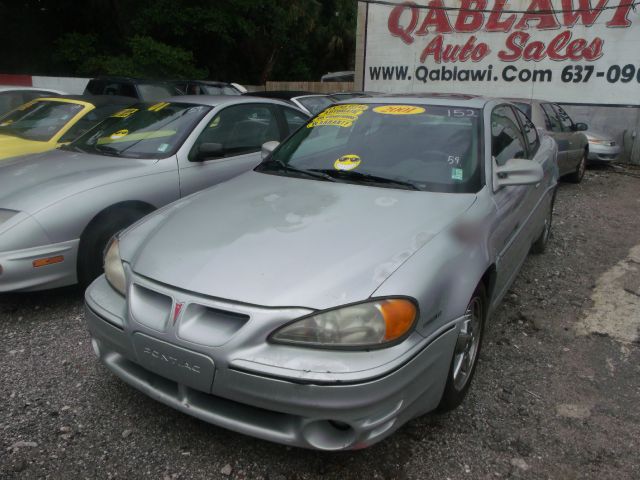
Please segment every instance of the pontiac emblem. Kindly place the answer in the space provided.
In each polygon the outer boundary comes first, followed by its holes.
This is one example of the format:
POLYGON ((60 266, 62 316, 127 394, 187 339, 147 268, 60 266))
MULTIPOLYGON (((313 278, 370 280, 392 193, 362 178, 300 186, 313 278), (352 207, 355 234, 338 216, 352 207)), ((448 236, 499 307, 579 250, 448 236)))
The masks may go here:
POLYGON ((173 323, 175 324, 184 306, 184 303, 180 303, 176 302, 174 309, 173 316, 173 323))

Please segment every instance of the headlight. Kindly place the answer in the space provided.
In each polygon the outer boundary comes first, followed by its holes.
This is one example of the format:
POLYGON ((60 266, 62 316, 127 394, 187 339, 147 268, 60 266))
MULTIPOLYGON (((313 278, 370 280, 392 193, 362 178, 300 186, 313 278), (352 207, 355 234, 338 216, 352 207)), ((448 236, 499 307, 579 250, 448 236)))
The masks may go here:
POLYGON ((119 243, 118 239, 114 237, 114 238, 109 245, 106 251, 104 259, 104 266, 105 276, 110 285, 117 291, 123 295, 126 295, 126 279, 124 269, 119 251, 119 243))
POLYGON ((593 144, 602 144, 609 143, 609 141, 608 140, 598 139, 590 137, 588 137, 588 143, 593 144))
POLYGON ((17 211, 10 210, 4 209, 0 209, 0 225, 7 221, 18 213, 17 211))
POLYGON ((295 321, 281 328, 273 333, 269 339, 274 342, 319 348, 352 349, 379 348, 389 346, 404 338, 410 331, 414 325, 417 317, 417 307, 411 300, 397 298, 392 298, 367 302, 318 313, 295 321))

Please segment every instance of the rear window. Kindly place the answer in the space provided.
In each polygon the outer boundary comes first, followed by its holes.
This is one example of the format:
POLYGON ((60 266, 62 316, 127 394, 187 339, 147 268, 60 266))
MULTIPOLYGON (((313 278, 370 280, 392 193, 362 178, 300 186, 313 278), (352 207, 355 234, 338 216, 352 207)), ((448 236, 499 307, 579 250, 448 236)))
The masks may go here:
POLYGON ((138 84, 138 90, 140 94, 140 100, 147 102, 159 101, 176 95, 176 90, 168 85, 146 84, 138 84))

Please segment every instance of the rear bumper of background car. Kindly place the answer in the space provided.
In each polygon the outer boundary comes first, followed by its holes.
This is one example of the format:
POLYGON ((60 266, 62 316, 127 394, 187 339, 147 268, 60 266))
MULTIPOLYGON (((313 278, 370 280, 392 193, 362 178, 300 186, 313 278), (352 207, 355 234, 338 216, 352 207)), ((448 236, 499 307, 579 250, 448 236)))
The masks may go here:
POLYGON ((621 148, 619 145, 609 146, 593 144, 589 144, 589 151, 588 160, 591 162, 612 162, 616 160, 620 154, 621 148))
POLYGON ((76 265, 79 241, 78 239, 60 243, 41 246, 28 249, 0 252, 0 292, 7 292, 34 291, 55 288, 70 285, 77 283, 76 265))
MULTIPOLYGON (((101 276, 86 292, 86 318, 96 354, 109 369, 124 381, 153 398, 180 411, 221 427, 267 440, 298 447, 326 450, 346 450, 363 448, 382 440, 411 418, 434 409, 442 396, 460 323, 454 321, 431 338, 425 339, 404 363, 394 366, 372 378, 364 372, 360 381, 357 376, 346 382, 322 382, 305 378, 305 371, 288 372, 288 378, 273 374, 273 370, 254 362, 242 362, 242 354, 218 356, 215 349, 204 349, 195 344, 189 348, 168 343, 139 331, 120 317, 129 313, 124 301, 101 276), (176 369, 189 373, 191 387, 180 381, 180 373, 176 369), (206 378, 197 378, 202 373, 206 378)), ((305 355, 305 349, 299 349, 300 358, 305 355)), ((326 354, 335 357, 335 351, 326 354)))

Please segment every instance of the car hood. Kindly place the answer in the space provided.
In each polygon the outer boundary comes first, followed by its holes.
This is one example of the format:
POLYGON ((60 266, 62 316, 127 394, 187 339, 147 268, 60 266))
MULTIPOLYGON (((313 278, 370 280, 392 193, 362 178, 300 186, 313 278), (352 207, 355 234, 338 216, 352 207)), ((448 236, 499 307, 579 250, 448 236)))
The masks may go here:
POLYGON ((123 236, 120 250, 124 260, 130 262, 135 273, 162 283, 203 295, 263 306, 294 306, 320 309, 366 299, 401 265, 473 204, 476 195, 431 193, 318 181, 249 172, 235 179, 204 191, 160 212, 123 236))
POLYGON ((138 160, 77 153, 61 150, 54 150, 49 152, 21 157, 0 162, 0 208, 15 210, 32 214, 58 201, 86 190, 108 183, 131 177, 136 174, 136 170, 144 169, 148 165, 156 162, 152 160, 138 160))
POLYGON ((0 160, 7 159, 13 157, 30 154, 43 152, 54 148, 49 142, 43 142, 27 140, 7 135, 0 135, 0 160))

